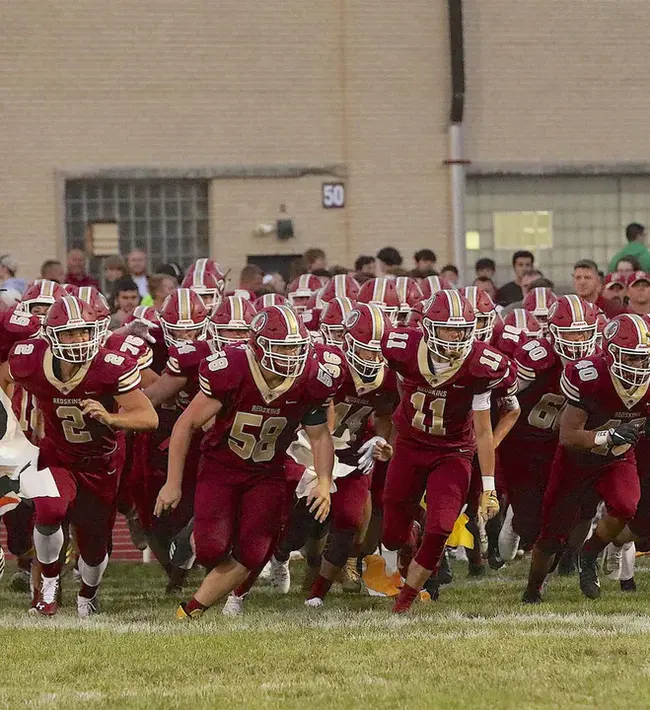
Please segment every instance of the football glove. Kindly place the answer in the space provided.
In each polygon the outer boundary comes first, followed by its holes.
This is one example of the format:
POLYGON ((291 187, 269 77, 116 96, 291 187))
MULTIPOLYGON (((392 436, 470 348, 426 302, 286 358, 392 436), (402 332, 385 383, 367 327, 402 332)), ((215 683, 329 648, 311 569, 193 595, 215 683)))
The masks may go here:
POLYGON ((499 512, 500 507, 496 491, 492 490, 484 490, 481 495, 479 507, 479 513, 486 522, 496 516, 499 512))
POLYGON ((630 423, 623 423, 617 427, 609 429, 608 434, 609 442, 611 446, 619 446, 627 444, 633 446, 638 442, 640 435, 640 429, 636 424, 630 423))
POLYGON ((382 446, 386 445, 387 441, 383 437, 375 436, 370 439, 361 446, 359 450, 360 456, 358 466, 359 470, 364 474, 370 471, 374 463, 373 455, 375 446, 378 444, 382 446))

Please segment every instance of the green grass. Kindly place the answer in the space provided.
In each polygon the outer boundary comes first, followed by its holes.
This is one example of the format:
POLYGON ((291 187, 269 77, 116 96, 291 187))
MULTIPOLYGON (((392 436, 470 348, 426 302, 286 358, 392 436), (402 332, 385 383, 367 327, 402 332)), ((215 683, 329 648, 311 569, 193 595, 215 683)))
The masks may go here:
MULTIPOLYGON (((617 583, 603 582, 604 597, 592 603, 582 598, 575 579, 553 579, 544 605, 532 608, 519 603, 527 563, 517 563, 480 581, 467 580, 464 566, 456 564, 454 585, 444 588, 440 603, 419 604, 408 618, 389 615, 390 601, 364 596, 332 595, 325 611, 305 609, 299 590, 278 599, 265 587, 255 588, 247 601, 247 615, 234 619, 224 618, 217 607, 192 625, 174 620, 175 603, 161 594, 163 575, 155 566, 110 565, 102 592, 103 614, 85 622, 77 621, 73 604, 75 583, 66 579, 65 607, 55 619, 36 619, 26 613, 26 599, 7 590, 8 573, 0 586, 0 664, 0 707, 94 708, 319 708, 562 708, 650 708, 650 618, 647 614, 650 585, 647 562, 641 561, 637 575, 638 593, 622 595, 617 583)), ((301 563, 291 565, 297 581, 301 575, 301 563)))

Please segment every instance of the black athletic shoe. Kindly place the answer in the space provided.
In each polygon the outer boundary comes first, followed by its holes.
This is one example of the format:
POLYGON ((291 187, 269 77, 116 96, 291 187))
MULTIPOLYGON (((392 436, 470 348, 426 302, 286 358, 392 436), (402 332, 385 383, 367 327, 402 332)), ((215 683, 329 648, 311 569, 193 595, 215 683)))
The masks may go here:
POLYGON ((531 589, 527 587, 524 592, 522 596, 522 603, 527 604, 540 604, 543 600, 541 592, 539 589, 531 589))
POLYGON ((487 573, 487 567, 484 563, 480 564, 470 561, 468 564, 468 576, 477 578, 485 576, 487 573))
POLYGON ((453 579, 453 573, 451 568, 447 551, 443 555, 436 579, 439 585, 446 585, 451 583, 453 579))
POLYGON ((637 592, 637 587, 634 578, 631 578, 627 580, 620 580, 620 588, 622 592, 637 592))
POLYGON ((498 552, 494 551, 490 551, 488 554, 488 563, 491 569, 496 570, 501 569, 505 565, 505 561, 499 556, 498 552))
POLYGON ((440 584, 435 576, 431 575, 424 585, 423 589, 428 592, 430 596, 432 601, 438 601, 439 597, 439 588, 440 584))
POLYGON ((571 576, 575 574, 577 570, 577 556, 575 551, 566 551, 560 558, 557 567, 557 573, 561 576, 571 576))
POLYGON ((578 558, 580 588, 585 597, 592 599, 596 599, 600 597, 600 584, 598 574, 598 558, 591 553, 580 551, 578 558))

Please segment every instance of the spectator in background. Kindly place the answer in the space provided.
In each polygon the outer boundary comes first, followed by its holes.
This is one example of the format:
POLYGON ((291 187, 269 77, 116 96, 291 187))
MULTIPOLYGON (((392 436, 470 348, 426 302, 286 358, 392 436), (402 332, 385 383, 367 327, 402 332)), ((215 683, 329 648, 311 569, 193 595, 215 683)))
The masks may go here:
POLYGON ((331 277, 331 272, 326 269, 314 269, 311 273, 316 276, 320 278, 322 284, 325 285, 329 281, 331 277))
POLYGON ((313 273, 314 271, 327 268, 327 260, 325 252, 321 249, 317 248, 311 248, 306 251, 303 256, 304 263, 308 273, 313 273))
POLYGON ((382 277, 395 278, 395 271, 401 268, 403 260, 398 250, 393 247, 384 247, 377 253, 378 269, 378 276, 382 277))
POLYGON ((65 283, 70 284, 78 288, 86 286, 92 286, 100 290, 100 285, 97 279, 87 273, 87 260, 85 252, 80 249, 73 249, 68 252, 66 261, 67 271, 65 283))
POLYGON ((478 276, 474 281, 473 285, 480 290, 485 291, 489 294, 493 301, 495 300, 497 291, 496 287, 493 281, 490 277, 482 275, 484 276, 478 276))
POLYGON ((267 288, 269 293, 275 293, 284 295, 286 288, 286 282, 283 276, 278 271, 263 275, 263 285, 267 288))
POLYGON ((234 294, 248 299, 254 301, 257 297, 257 293, 262 290, 264 273, 260 267, 254 264, 249 264, 241 270, 239 285, 234 294))
POLYGON ((521 285, 523 296, 522 300, 513 302, 505 306, 498 306, 501 308, 500 312, 503 317, 515 309, 523 307, 523 300, 528 294, 528 293, 536 288, 548 288, 552 290, 555 288, 554 284, 551 280, 544 277, 541 271, 534 269, 522 277, 522 283, 521 285))
POLYGON ((109 256, 104 260, 103 265, 104 278, 106 290, 112 293, 115 282, 123 277, 127 276, 127 268, 123 259, 119 256, 109 256))
POLYGON ((537 269, 532 269, 521 277, 521 281, 522 299, 534 288, 533 283, 537 282, 539 279, 543 279, 544 277, 543 273, 537 269))
POLYGON ((354 276, 359 283, 362 283, 376 277, 376 261, 375 257, 367 255, 361 255, 356 260, 354 266, 354 276))
POLYGON ((115 282, 115 287, 113 307, 114 311, 110 323, 110 329, 114 330, 123 326, 126 320, 140 303, 141 299, 137 285, 130 277, 124 277, 115 282))
POLYGON ((47 260, 41 265, 40 274, 40 278, 52 281, 61 284, 65 282, 65 271, 60 261, 56 260, 47 260))
POLYGON ((184 277, 184 273, 180 265, 175 262, 171 262, 160 265, 156 268, 155 273, 158 274, 166 274, 171 276, 175 278, 179 284, 182 283, 184 277))
POLYGON ((428 275, 435 270, 435 267, 437 259, 436 255, 431 249, 421 249, 414 254, 414 260, 415 264, 414 271, 416 271, 428 275))
POLYGON ((607 275, 605 279, 603 288, 601 292, 602 298, 608 301, 612 301, 620 306, 624 306, 624 301, 626 293, 627 281, 627 277, 617 272, 614 272, 607 275))
POLYGON ((452 286, 457 286, 459 279, 459 272, 456 266, 452 264, 446 264, 442 269, 440 273, 441 277, 446 279, 452 286))
POLYGON ((18 291, 22 295, 27 287, 27 283, 24 279, 16 277, 18 266, 17 261, 9 254, 0 255, 0 288, 8 290, 18 291))
POLYGON ((627 283, 628 311, 642 316, 650 314, 650 276, 643 271, 637 271, 628 278, 627 283))
POLYGON ((521 286, 522 277, 528 272, 532 270, 534 263, 534 256, 530 251, 524 250, 514 252, 512 259, 512 265, 515 277, 513 281, 507 283, 498 290, 497 295, 497 301, 500 305, 505 306, 516 301, 523 301, 523 294, 521 286))
POLYGON ((347 268, 340 265, 335 265, 329 269, 330 278, 336 275, 346 275, 350 273, 350 269, 347 268))
POLYGON ((626 228, 626 237, 628 244, 616 253, 610 261, 609 270, 611 272, 616 271, 618 262, 625 257, 635 257, 638 261, 642 270, 650 273, 650 253, 645 243, 646 234, 645 227, 638 223, 632 222, 626 228))
POLYGON ((496 264, 492 259, 488 258, 481 258, 476 261, 475 266, 476 278, 486 277, 493 281, 496 270, 496 264))
POLYGON ((142 305, 153 306, 156 310, 160 310, 165 300, 180 284, 175 277, 162 273, 157 273, 149 277, 148 294, 142 301, 142 305))
POLYGON ((148 289, 147 256, 146 252, 140 249, 134 249, 127 255, 127 266, 130 277, 137 286, 141 299, 142 299, 149 293, 148 289))
POLYGON ((635 272, 642 270, 639 261, 634 257, 621 257, 616 264, 615 273, 621 276, 625 280, 635 272))
POLYGON ((603 298, 601 294, 602 285, 598 273, 598 268, 595 262, 588 259, 584 259, 577 262, 574 267, 573 274, 573 280, 574 292, 583 299, 601 309, 609 319, 627 311, 624 307, 620 306, 613 301, 609 301, 603 298))

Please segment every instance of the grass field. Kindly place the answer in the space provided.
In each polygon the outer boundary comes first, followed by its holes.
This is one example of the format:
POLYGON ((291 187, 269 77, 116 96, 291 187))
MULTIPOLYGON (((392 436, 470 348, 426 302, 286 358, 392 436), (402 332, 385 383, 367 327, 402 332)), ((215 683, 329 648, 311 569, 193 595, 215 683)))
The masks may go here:
MULTIPOLYGON (((75 584, 67 579, 64 610, 54 619, 34 618, 25 612, 26 600, 6 589, 11 567, 0 586, 0 665, 3 681, 0 687, 0 707, 94 708, 404 708, 650 708, 650 606, 650 568, 644 559, 639 565, 636 594, 621 594, 617 583, 603 582, 604 597, 592 603, 582 598, 575 579, 553 579, 544 605, 530 608, 519 603, 527 563, 517 563, 480 581, 468 581, 464 566, 456 563, 454 585, 444 588, 439 603, 419 604, 409 617, 390 616, 388 599, 332 594, 326 611, 304 609, 299 591, 277 598, 265 587, 256 588, 247 601, 247 615, 233 619, 222 617, 218 608, 193 625, 174 620, 175 601, 160 596, 164 576, 154 565, 111 564, 102 592, 103 614, 85 622, 77 621, 73 604, 75 584)), ((291 565, 297 582, 302 574, 300 562, 291 565)))

